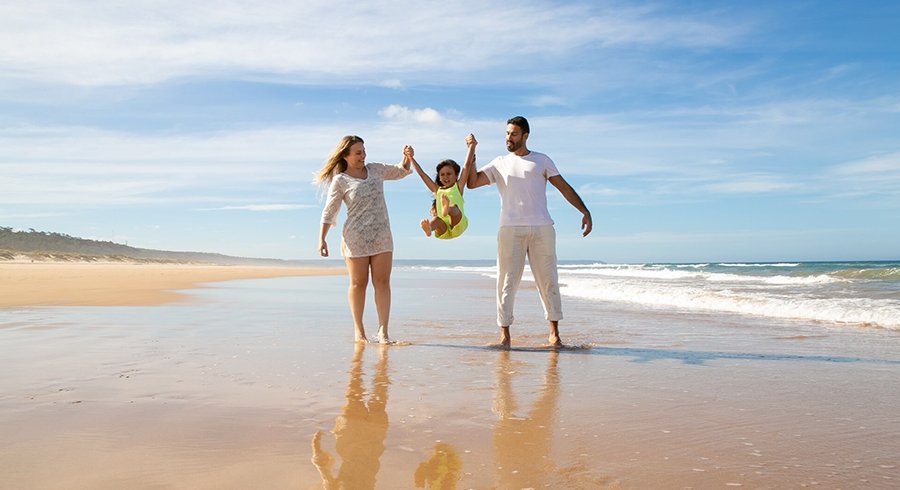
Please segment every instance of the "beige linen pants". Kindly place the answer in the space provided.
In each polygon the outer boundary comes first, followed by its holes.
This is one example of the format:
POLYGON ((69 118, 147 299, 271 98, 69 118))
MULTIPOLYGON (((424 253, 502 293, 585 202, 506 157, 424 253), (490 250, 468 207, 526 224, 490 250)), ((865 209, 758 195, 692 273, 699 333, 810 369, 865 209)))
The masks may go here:
POLYGON ((542 226, 500 226, 498 234, 497 264, 498 268, 497 289, 497 324, 501 327, 510 326, 514 319, 513 313, 516 294, 520 284, 527 258, 541 298, 546 321, 558 321, 563 319, 558 277, 555 237, 555 230, 552 224, 542 226))

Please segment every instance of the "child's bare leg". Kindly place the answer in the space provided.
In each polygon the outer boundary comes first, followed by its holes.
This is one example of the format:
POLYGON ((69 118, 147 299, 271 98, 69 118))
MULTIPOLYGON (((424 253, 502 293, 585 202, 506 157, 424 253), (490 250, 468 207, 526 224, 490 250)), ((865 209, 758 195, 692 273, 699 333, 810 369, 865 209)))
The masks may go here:
POLYGON ((437 237, 438 236, 442 235, 447 232, 447 227, 446 223, 442 220, 435 217, 430 222, 430 227, 437 237))
POLYGON ((462 214, 458 207, 459 206, 454 205, 449 207, 449 212, 450 222, 451 226, 456 226, 460 222, 462 218, 462 214))
POLYGON ((448 197, 444 194, 442 194, 440 198, 441 199, 442 207, 441 205, 442 216, 446 217, 448 215, 449 209, 449 201, 448 197))

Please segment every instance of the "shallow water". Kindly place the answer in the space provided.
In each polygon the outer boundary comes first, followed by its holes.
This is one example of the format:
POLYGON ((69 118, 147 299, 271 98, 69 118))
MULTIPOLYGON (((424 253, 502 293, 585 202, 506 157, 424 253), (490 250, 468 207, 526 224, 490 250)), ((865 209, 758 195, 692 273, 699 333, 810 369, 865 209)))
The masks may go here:
MULTIPOLYGON (((512 334, 516 349, 507 353, 484 347, 495 340, 493 281, 478 274, 400 269, 395 273, 391 333, 408 346, 356 346, 345 301, 346 277, 309 277, 230 282, 192 291, 192 302, 154 307, 116 308, 53 308, 0 311, 0 469, 9 488, 322 488, 342 483, 349 488, 416 488, 416 483, 443 481, 435 488, 711 488, 715 487, 790 488, 816 484, 828 488, 897 488, 900 423, 895 415, 900 395, 900 335, 885 329, 824 328, 821 323, 720 313, 671 311, 565 297, 561 332, 567 344, 590 347, 556 352, 538 349, 548 335, 535 290, 527 286, 520 292, 512 334)), ((371 299, 366 312, 369 334, 376 330, 371 299)))

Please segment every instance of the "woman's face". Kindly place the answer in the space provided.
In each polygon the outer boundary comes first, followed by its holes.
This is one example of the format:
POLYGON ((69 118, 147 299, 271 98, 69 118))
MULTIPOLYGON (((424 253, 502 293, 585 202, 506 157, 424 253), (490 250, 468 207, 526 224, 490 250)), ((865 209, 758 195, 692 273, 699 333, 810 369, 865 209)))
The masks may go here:
POLYGON ((344 158, 348 166, 354 168, 362 168, 365 164, 366 153, 364 145, 361 141, 354 144, 349 148, 348 153, 344 158))

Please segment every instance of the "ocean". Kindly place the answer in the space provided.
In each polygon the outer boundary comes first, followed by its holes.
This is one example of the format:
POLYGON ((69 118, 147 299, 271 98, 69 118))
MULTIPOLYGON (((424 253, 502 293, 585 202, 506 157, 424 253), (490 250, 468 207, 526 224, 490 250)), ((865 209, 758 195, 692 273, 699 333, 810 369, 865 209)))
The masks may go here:
MULTIPOLYGON (((849 328, 876 328, 900 331, 900 261, 850 262, 690 263, 611 264, 598 261, 562 261, 560 265, 561 292, 564 296, 592 302, 637 306, 647 309, 672 312, 744 315, 754 317, 817 322, 824 327, 849 328)), ((476 274, 496 278, 496 269, 492 261, 421 262, 400 260, 396 262, 399 270, 433 270, 476 274)), ((523 280, 532 280, 527 266, 523 280)))

